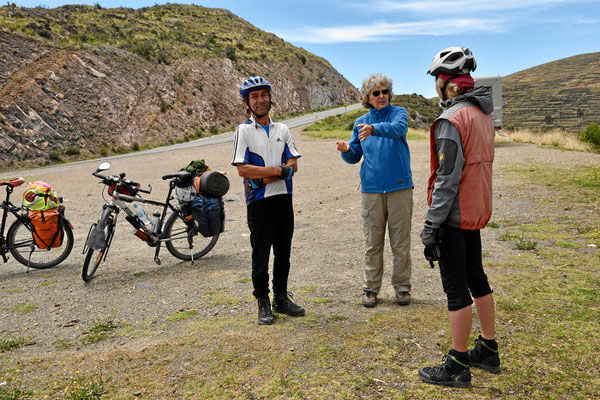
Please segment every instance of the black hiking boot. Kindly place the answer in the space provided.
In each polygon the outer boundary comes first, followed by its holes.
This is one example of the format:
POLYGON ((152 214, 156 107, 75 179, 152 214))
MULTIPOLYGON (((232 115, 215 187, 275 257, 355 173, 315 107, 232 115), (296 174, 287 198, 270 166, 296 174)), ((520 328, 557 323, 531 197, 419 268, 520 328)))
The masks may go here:
POLYGON ((273 324, 274 320, 272 314, 270 301, 268 296, 264 296, 266 297, 261 297, 257 298, 258 304, 258 325, 269 325, 273 324))
POLYGON ((451 386, 458 388, 469 388, 471 385, 471 375, 469 365, 459 361, 455 356, 448 354, 443 357, 441 365, 437 366, 420 368, 418 372, 419 378, 424 382, 437 385, 451 386))
POLYGON ((490 341, 485 339, 480 335, 475 341, 475 347, 468 351, 468 356, 470 365, 492 373, 500 373, 500 362, 497 342, 494 340, 490 341))
POLYGON ((275 292, 273 302, 273 311, 279 313, 286 314, 292 316, 301 316, 305 315, 305 309, 302 307, 294 303, 288 296, 292 297, 291 293, 283 291, 285 292, 275 292))

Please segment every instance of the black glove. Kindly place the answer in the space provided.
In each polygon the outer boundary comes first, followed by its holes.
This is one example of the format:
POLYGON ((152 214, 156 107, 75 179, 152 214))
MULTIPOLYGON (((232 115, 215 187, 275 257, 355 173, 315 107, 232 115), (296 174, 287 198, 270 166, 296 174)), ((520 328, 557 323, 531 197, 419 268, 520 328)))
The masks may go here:
POLYGON ((286 165, 282 165, 281 167, 282 169, 282 173, 279 177, 280 179, 285 180, 290 180, 294 173, 294 172, 293 168, 286 165))
POLYGON ((439 260, 440 256, 439 240, 438 235, 439 229, 433 228, 431 221, 426 221, 424 228, 420 235, 422 241, 425 246, 424 253, 425 258, 429 261, 431 268, 435 267, 434 266, 433 262, 439 260))
POLYGON ((252 188, 253 189, 257 189, 265 185, 263 181, 263 179, 249 179, 249 182, 252 188))

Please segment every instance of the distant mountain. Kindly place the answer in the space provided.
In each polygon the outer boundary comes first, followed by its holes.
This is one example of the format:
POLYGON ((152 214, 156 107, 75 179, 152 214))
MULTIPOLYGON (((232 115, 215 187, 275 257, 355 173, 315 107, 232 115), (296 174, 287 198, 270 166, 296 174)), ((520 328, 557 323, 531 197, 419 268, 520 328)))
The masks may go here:
POLYGON ((503 126, 508 129, 513 128, 527 128, 543 130, 554 128, 562 128, 572 131, 581 130, 592 122, 600 123, 600 52, 579 55, 559 60, 524 70, 503 78, 503 126))
POLYGON ((0 169, 55 162, 59 160, 102 156, 155 145, 190 140, 232 127, 245 119, 239 95, 239 86, 246 77, 256 74, 264 76, 273 84, 273 114, 282 114, 358 101, 358 91, 325 60, 257 28, 226 10, 174 4, 132 10, 127 8, 105 9, 99 6, 65 6, 53 9, 4 6, 0 8, 0 169))
POLYGON ((407 94, 395 95, 392 100, 391 104, 406 108, 408 116, 408 125, 412 128, 429 130, 430 126, 443 111, 439 103, 440 103, 439 98, 428 99, 420 95, 414 93, 412 94, 407 94))

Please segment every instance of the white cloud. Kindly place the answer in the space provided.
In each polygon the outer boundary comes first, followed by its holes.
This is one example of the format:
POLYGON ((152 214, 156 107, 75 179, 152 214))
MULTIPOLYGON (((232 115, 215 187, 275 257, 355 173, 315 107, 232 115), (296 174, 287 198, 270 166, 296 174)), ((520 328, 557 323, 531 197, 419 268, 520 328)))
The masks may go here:
POLYGON ((572 3, 579 3, 582 1, 564 0, 527 0, 481 1, 459 0, 450 1, 448 0, 436 0, 410 1, 380 0, 371 8, 379 12, 384 11, 408 11, 428 13, 450 14, 455 15, 462 10, 470 14, 479 12, 500 11, 523 9, 533 7, 544 7, 572 3))
POLYGON ((373 41, 390 40, 405 36, 438 36, 464 33, 489 32, 503 32, 505 24, 500 19, 495 20, 476 18, 466 18, 449 20, 447 19, 398 23, 376 22, 370 25, 352 25, 335 27, 317 28, 310 27, 298 30, 285 32, 278 32, 277 35, 291 42, 320 43, 363 42, 373 41))

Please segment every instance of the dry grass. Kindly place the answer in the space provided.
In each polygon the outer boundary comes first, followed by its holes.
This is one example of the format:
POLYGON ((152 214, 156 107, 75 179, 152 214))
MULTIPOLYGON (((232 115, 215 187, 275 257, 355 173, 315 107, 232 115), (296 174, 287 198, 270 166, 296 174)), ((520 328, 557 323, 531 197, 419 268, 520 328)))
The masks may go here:
POLYGON ((557 148, 587 152, 593 152, 594 150, 592 145, 580 141, 575 133, 559 129, 550 130, 545 132, 534 131, 527 129, 522 129, 512 132, 506 134, 509 136, 496 136, 496 142, 503 143, 531 143, 539 145, 549 146, 557 148))

